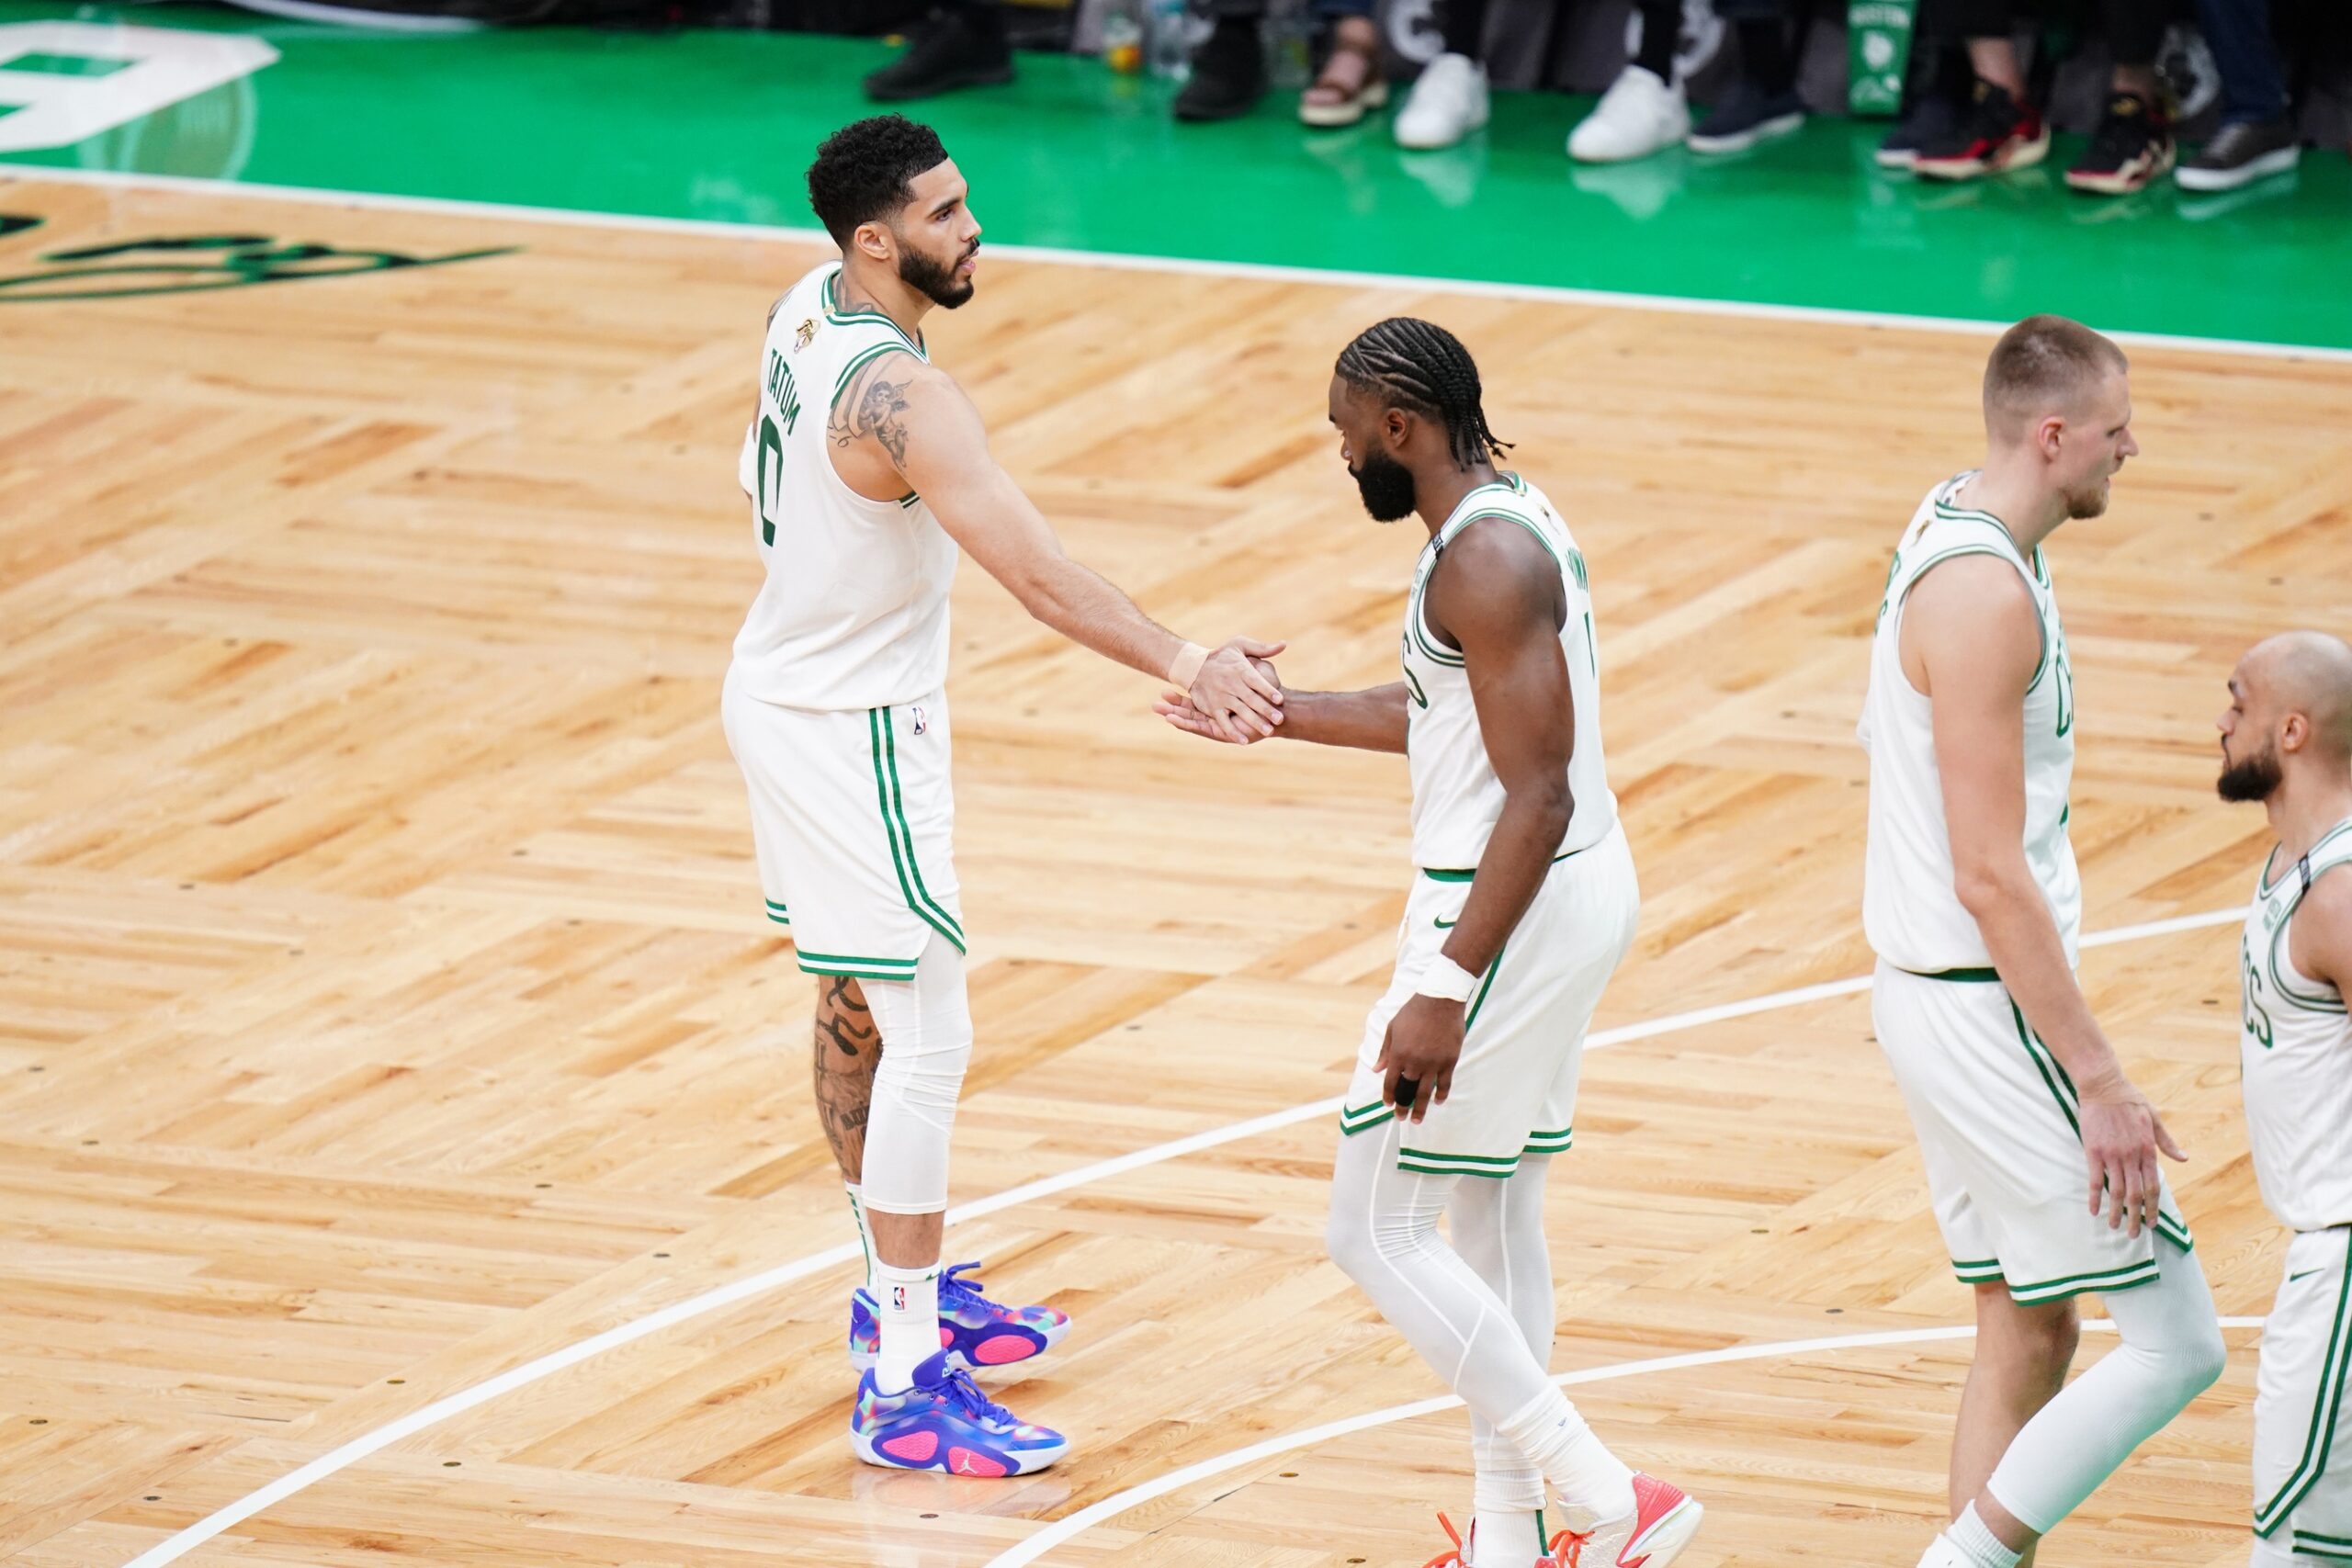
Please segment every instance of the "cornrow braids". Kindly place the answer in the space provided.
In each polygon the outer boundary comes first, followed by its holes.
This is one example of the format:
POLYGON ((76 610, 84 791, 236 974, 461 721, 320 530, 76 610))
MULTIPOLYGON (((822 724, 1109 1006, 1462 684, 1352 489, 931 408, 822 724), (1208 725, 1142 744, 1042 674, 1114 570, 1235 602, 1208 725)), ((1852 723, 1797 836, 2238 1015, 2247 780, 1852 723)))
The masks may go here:
POLYGON ((1415 318, 1395 317, 1379 321, 1358 335, 1339 355, 1335 372, 1356 389, 1378 394, 1443 423, 1453 460, 1463 468, 1490 460, 1510 447, 1493 434, 1483 411, 1480 376, 1468 351, 1452 333, 1431 322, 1415 318))

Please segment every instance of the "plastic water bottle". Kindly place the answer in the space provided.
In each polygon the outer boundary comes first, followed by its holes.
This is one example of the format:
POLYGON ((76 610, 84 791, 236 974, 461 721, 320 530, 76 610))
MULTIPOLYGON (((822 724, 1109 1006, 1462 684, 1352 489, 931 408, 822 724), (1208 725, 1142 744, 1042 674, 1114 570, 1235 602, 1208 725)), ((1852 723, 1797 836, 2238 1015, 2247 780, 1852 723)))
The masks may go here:
POLYGON ((1102 18, 1102 58, 1111 70, 1121 74, 1136 74, 1143 71, 1146 31, 1145 0, 1109 0, 1102 18))
POLYGON ((1148 66, 1154 75, 1170 79, 1182 79, 1188 75, 1192 43, 1189 9, 1185 0, 1148 0, 1146 33, 1148 66))

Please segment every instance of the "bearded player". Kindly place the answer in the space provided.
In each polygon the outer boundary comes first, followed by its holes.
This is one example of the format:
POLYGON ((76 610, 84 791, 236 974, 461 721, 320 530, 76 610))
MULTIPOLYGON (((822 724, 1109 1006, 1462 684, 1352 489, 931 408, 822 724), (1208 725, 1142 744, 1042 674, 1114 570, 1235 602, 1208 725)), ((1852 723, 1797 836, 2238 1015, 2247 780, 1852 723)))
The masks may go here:
MULTIPOLYGON (((1471 1409, 1476 1480, 1472 1533, 1437 1562, 1464 1568, 1667 1568, 1699 1529, 1702 1506, 1671 1485, 1633 1472, 1608 1450, 1546 1373, 1555 1313, 1541 1209, 1549 1156, 1568 1148, 1583 1040, 1604 984, 1631 944, 1638 912, 1636 876, 1601 755, 1596 640, 1585 561, 1559 514, 1524 478, 1498 471, 1476 367, 1458 339, 1425 321, 1392 318, 1366 330, 1339 356, 1329 413, 1369 513, 1383 523, 1416 513, 1429 533, 1406 604, 1401 682, 1363 692, 1289 694, 1280 733, 1287 738, 1407 755, 1411 776, 1413 877, 1392 986, 1372 1013, 1344 1107, 1327 1238, 1335 1259, 1471 1409), (1449 1210, 1452 1247, 1436 1227, 1449 1210)), ((1209 717, 1172 693, 1157 709, 1182 729, 1215 736, 1209 717)))
POLYGON ((821 977, 816 1045, 817 1099, 867 1248, 868 1285, 853 1298, 851 1355, 863 1370, 850 1427, 854 1452, 876 1465, 1000 1476, 1040 1470, 1065 1451, 1061 1436, 1022 1422, 978 1393, 969 1371, 1028 1359, 1061 1337, 1069 1319, 1050 1308, 998 1306, 958 1269, 939 1272, 951 1127, 973 1041, 964 965, 966 942, 951 844, 948 592, 960 549, 1002 583, 1036 619, 1086 648, 1179 685, 1228 738, 1270 733, 1281 717, 1279 686, 1252 659, 1280 649, 1237 638, 1213 653, 1154 624, 1109 581, 1069 558, 1044 517, 990 457, 979 415, 951 377, 929 363, 921 323, 933 306, 956 309, 974 297, 980 231, 961 174, 932 130, 895 116, 852 123, 825 141, 807 175, 812 207, 842 254, 806 275, 771 310, 758 403, 740 462, 766 578, 737 638, 721 703, 726 731, 749 788, 758 867, 770 919, 791 929, 800 968, 821 977))
POLYGON ((2224 767, 2218 788, 2225 801, 2262 803, 2277 840, 2258 879, 2241 947, 2243 1089, 2253 1164, 2264 1201, 2290 1231, 2278 1297, 2263 1325, 2255 1416, 2253 1568, 2352 1562, 2352 1285, 2346 1255, 2352 1236, 2352 1021, 2346 1008, 2352 979, 2352 649, 2337 637, 2302 630, 2267 639, 2245 655, 2229 682, 2230 703, 2219 720, 2224 767))
POLYGON ((1950 1464, 1951 1522, 1921 1558, 1922 1568, 2014 1568, 2130 1454, 2219 1376, 2225 1359, 2212 1300, 2158 1160, 2183 1157, 2152 1105, 2124 1075, 2075 979, 2082 889, 2067 831, 2075 718, 2072 678, 2045 544, 2064 524, 2104 512, 2112 477, 2135 452, 2127 361, 2114 344, 2075 321, 2040 315, 2013 326, 1996 344, 1983 378, 1985 465, 1936 484, 1902 534, 1877 621, 1861 736, 1870 756, 1864 919, 1873 951, 1872 1020, 1921 1145, 1936 1215, 1958 1279, 1974 1290, 1977 1332, 1950 1464), (2067 1384, 2078 1332, 2075 1298, 2099 1292, 2121 1345, 2067 1384))

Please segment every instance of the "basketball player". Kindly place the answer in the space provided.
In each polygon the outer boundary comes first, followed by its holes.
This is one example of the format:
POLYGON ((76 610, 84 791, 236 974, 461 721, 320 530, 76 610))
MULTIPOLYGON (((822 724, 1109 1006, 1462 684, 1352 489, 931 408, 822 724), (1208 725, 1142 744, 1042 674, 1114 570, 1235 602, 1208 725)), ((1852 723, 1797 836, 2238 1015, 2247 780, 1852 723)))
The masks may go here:
POLYGON ((2272 637, 2247 652, 2229 682, 2231 702, 2221 716, 2222 799, 2262 802, 2278 840, 2260 876, 2243 937, 2241 1063, 2252 1155, 2260 1190, 2274 1214, 2295 1233, 2287 1249, 2283 1282, 2263 1329, 2255 1420, 2255 1568, 2352 1560, 2352 1277, 2346 1261, 2352 1234, 2352 1028, 2345 998, 2352 978, 2352 649, 2337 637, 2307 630, 2272 637))
POLYGON ((2135 452, 2126 358, 2111 342, 2074 321, 2037 315, 2002 335, 1984 375, 1986 465, 1935 485, 1902 535, 1879 615, 1860 736, 1871 756, 1864 922, 1876 955, 1872 1019, 1921 1144, 1936 1214, 1958 1277, 1974 1289, 1977 1334, 1951 1460, 1951 1523, 1921 1558, 1922 1568, 2013 1568, 2144 1439, 2220 1375, 2224 1354, 2211 1295, 2157 1160, 2184 1157, 2146 1099, 2127 1080, 2075 980, 2082 891, 2066 830, 2075 718, 2068 656, 2043 545, 2064 522, 2104 513, 2111 478, 2135 452), (2122 1344, 2069 1387, 2064 1381, 2077 1339, 2076 1294, 2099 1292, 2122 1344))
POLYGON ((851 1350, 863 1371, 850 1433, 858 1456, 878 1465, 1001 1476, 1042 1469, 1065 1450, 1059 1435, 1021 1422, 978 1393, 968 1371, 1023 1359, 1058 1339, 1069 1321, 1052 1309, 998 1307, 956 1271, 938 1273, 951 1126, 972 1042, 951 829, 948 593, 960 546, 1045 624, 1094 651, 1182 686, 1228 736, 1268 733, 1281 716, 1279 685, 1250 660, 1280 649, 1238 638, 1213 654, 1154 624, 1112 584, 1068 558, 1042 515, 990 457, 978 414, 951 378, 928 363, 920 323, 933 305, 955 309, 973 298, 980 229, 967 204, 966 182, 930 129, 889 116, 854 122, 826 140, 807 176, 813 208, 843 254, 803 276, 771 312, 757 409, 740 459, 765 579, 735 644, 721 705, 727 733, 749 786, 758 867, 771 919, 792 929, 800 968, 823 977, 816 1043, 818 1101, 867 1247, 869 1288, 854 1300, 851 1350))
MULTIPOLYGON (((1368 512, 1383 523, 1417 513, 1429 533, 1406 605, 1401 682, 1359 693, 1290 693, 1280 733, 1296 739, 1407 754, 1411 780, 1413 876, 1392 984, 1371 1015, 1342 1113, 1328 1238, 1334 1258, 1472 1410, 1476 1482, 1470 1540, 1436 1561, 1476 1568, 1531 1568, 1541 1561, 1594 1568, 1667 1568, 1697 1531, 1702 1509, 1674 1486, 1632 1472, 1605 1447, 1547 1375, 1555 1311, 1540 1205, 1549 1156, 1568 1148, 1583 1038, 1605 983, 1631 944, 1639 908, 1634 868, 1604 771, 1596 645, 1585 561, 1557 512, 1522 477, 1498 472, 1476 364, 1453 334, 1422 320, 1391 319, 1366 330, 1339 356, 1329 412, 1368 512), (1558 1496, 1560 1533, 1546 1540, 1547 1487, 1558 1496), (1452 1246, 1436 1230, 1450 1205, 1452 1246)), ((1213 735, 1208 717, 1172 693, 1157 709, 1181 728, 1213 735)))

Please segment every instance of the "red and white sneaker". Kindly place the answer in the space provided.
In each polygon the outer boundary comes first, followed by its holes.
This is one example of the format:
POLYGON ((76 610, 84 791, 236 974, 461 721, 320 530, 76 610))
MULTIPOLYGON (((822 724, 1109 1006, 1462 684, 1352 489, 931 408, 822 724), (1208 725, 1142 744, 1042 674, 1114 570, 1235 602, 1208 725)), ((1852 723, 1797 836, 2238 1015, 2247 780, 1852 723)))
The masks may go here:
POLYGON ((2050 147, 2050 131, 2041 114, 2032 105, 2021 103, 2002 87, 1980 79, 1975 86, 1973 105, 1951 130, 1918 146, 1912 165, 1915 175, 1930 180, 1962 181, 2031 167, 2045 159, 2050 147))
POLYGON ((1550 1568, 1667 1568, 1694 1539, 1703 1517, 1702 1506, 1674 1485, 1637 1472, 1633 1478, 1636 1508, 1630 1518, 1601 1525, 1582 1535, 1563 1531, 1551 1542, 1550 1568))

